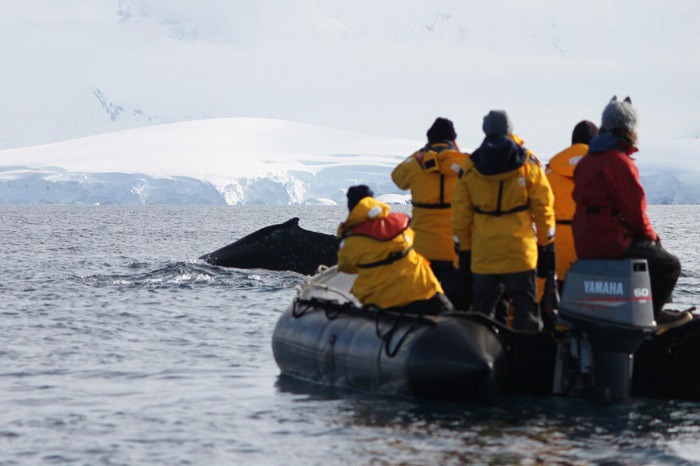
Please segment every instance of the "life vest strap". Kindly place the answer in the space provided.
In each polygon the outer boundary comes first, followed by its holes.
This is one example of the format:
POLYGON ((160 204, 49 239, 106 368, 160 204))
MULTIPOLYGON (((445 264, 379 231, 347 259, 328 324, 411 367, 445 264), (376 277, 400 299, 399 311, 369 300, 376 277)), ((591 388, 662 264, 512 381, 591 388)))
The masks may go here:
POLYGON ((499 209, 494 211, 487 211, 483 210, 476 206, 474 206, 474 210, 476 213, 498 217, 502 215, 510 214, 525 211, 529 209, 529 203, 527 204, 521 205, 505 211, 499 209))
POLYGON ((556 224, 563 225, 572 225, 572 220, 556 220, 556 224))
POLYGON ((401 251, 397 251, 390 253, 388 257, 382 260, 377 261, 365 264, 357 264, 357 268, 371 268, 389 264, 405 258, 414 247, 411 246, 401 251))
POLYGON ((516 213, 524 211, 529 209, 529 198, 526 204, 514 207, 508 210, 501 210, 502 200, 503 199, 504 181, 499 181, 499 188, 497 197, 496 210, 492 211, 486 211, 482 209, 477 206, 474 206, 474 210, 476 213, 498 217, 502 215, 516 213))
POLYGON ((412 202, 412 206, 422 208, 429 209, 447 209, 451 208, 451 203, 420 203, 412 202))

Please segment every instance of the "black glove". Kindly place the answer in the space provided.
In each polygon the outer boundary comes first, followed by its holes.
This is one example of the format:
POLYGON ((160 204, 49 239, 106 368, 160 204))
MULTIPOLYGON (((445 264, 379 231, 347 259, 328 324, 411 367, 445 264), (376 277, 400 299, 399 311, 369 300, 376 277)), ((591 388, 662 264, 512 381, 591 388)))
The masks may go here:
POLYGON ((545 278, 551 273, 555 272, 556 268, 556 264, 554 244, 555 243, 551 243, 546 246, 538 246, 537 276, 540 278, 545 278))
POLYGON ((460 273, 465 273, 471 276, 471 255, 472 253, 470 249, 469 251, 458 251, 459 261, 459 269, 460 273))

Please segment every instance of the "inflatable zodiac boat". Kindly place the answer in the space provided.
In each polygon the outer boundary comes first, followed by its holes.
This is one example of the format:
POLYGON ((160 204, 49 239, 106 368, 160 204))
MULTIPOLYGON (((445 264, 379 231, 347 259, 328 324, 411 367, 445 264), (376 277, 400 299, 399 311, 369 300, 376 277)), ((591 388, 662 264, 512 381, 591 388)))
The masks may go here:
POLYGON ((700 400, 700 318, 658 335, 652 312, 646 260, 579 261, 571 268, 560 307, 556 332, 533 334, 516 332, 480 314, 463 312, 448 313, 437 316, 406 314, 363 308, 350 292, 355 276, 342 273, 333 267, 316 274, 298 289, 297 298, 278 320, 272 339, 274 357, 283 374, 325 384, 382 394, 446 400, 479 401, 502 395, 583 395, 607 402, 623 401, 632 396, 700 400))

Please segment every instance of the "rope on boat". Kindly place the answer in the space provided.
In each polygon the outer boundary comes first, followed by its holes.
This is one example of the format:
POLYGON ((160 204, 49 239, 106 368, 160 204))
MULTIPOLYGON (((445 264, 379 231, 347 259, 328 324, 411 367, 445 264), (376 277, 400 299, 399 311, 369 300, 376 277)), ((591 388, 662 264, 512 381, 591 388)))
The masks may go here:
POLYGON ((292 317, 300 318, 312 310, 319 309, 323 311, 328 320, 334 320, 343 314, 350 315, 357 315, 375 319, 375 331, 377 336, 382 342, 382 346, 387 357, 392 358, 396 356, 410 334, 423 326, 433 326, 437 324, 434 320, 418 314, 410 314, 387 311, 375 305, 359 307, 350 302, 340 303, 324 299, 316 298, 304 299, 296 298, 292 306, 292 317), (391 320, 390 329, 383 333, 380 328, 380 321, 391 320), (401 329, 401 336, 396 340, 395 339, 401 329), (403 323, 410 324, 404 327, 403 323), (392 341, 397 342, 392 346, 392 341))
MULTIPOLYGON (((324 283, 308 283, 299 287, 300 292, 297 294, 302 295, 308 291, 312 288, 317 288, 327 292, 336 294, 343 298, 346 301, 353 302, 354 298, 353 296, 333 288, 328 285, 324 283)), ((331 303, 335 302, 328 300, 323 300, 320 298, 309 298, 308 300, 318 299, 324 301, 331 303)), ((299 299, 304 299, 302 298, 296 298, 299 299)))
POLYGON ((383 309, 377 306, 370 307, 375 311, 377 315, 375 321, 375 331, 378 338, 382 340, 385 353, 387 357, 392 358, 396 356, 403 345, 409 334, 413 332, 424 325, 433 326, 437 324, 432 320, 427 319, 420 315, 411 316, 413 321, 396 343, 393 349, 391 349, 391 342, 394 336, 400 328, 400 323, 407 314, 399 313, 395 313, 396 317, 393 321, 389 330, 383 334, 379 328, 380 316, 382 313, 387 314, 383 309))
POLYGON ((328 320, 333 320, 344 313, 352 313, 361 309, 350 302, 340 304, 336 302, 317 298, 303 299, 297 298, 293 301, 292 310, 292 316, 295 318, 299 318, 303 316, 311 310, 317 308, 321 308, 324 312, 328 320))

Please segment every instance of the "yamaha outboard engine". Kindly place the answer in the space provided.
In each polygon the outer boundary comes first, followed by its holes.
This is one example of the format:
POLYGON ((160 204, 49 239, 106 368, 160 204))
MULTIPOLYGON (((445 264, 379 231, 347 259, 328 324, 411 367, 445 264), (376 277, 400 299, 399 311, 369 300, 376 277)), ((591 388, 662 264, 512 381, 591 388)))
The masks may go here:
POLYGON ((569 328, 559 344, 555 369, 554 392, 561 394, 584 391, 601 401, 610 402, 626 401, 629 397, 634 353, 645 339, 650 338, 656 329, 653 312, 650 282, 646 260, 630 259, 626 260, 578 260, 568 272, 558 314, 560 323, 569 328))

